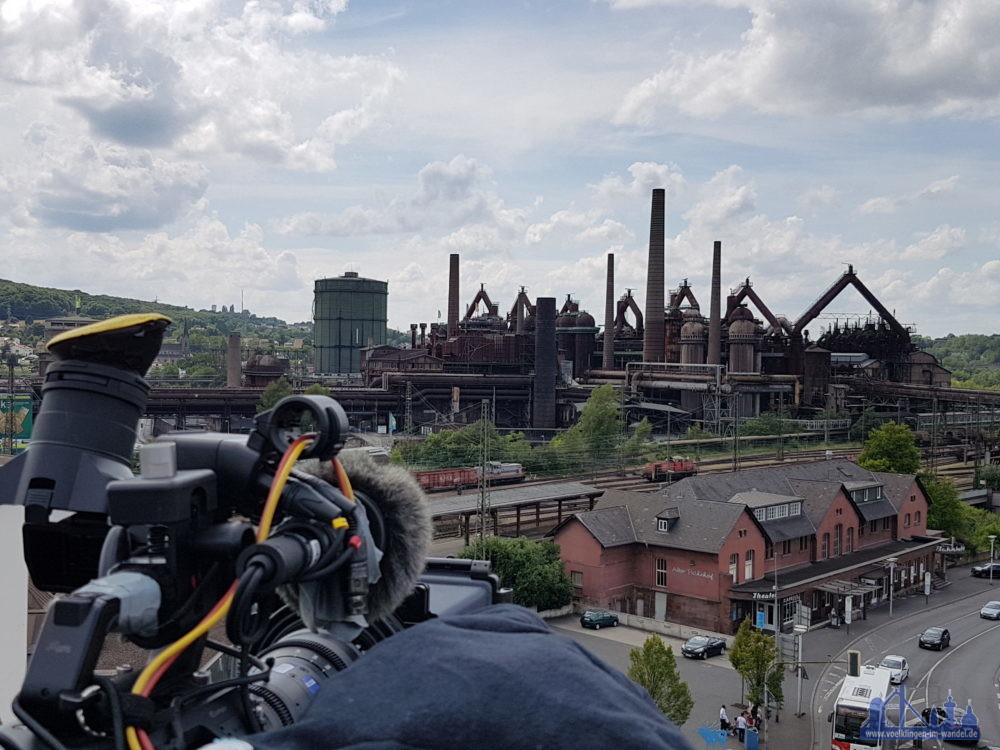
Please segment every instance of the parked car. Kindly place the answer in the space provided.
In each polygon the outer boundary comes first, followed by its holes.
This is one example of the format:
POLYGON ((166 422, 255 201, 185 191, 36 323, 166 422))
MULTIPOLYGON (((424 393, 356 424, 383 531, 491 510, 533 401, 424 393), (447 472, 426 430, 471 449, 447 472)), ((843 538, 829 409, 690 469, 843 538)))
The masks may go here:
POLYGON ((890 679, 893 684, 900 684, 908 677, 908 663, 904 657, 897 655, 888 655, 880 662, 879 666, 889 670, 891 674, 890 679))
POLYGON ((970 571, 972 576, 977 577, 990 577, 990 570, 992 567, 992 577, 995 579, 1000 580, 1000 562, 994 562, 990 563, 985 563, 981 565, 973 566, 970 571))
POLYGON ((941 650, 950 645, 950 633, 948 629, 939 627, 932 627, 927 629, 920 635, 918 643, 919 647, 924 648, 941 650))
POLYGON ((720 638, 701 635, 697 635, 690 638, 682 645, 681 650, 684 657, 705 659, 713 655, 720 655, 724 653, 726 649, 726 644, 724 640, 720 638))
POLYGON ((580 619, 581 626, 598 630, 602 627, 616 627, 619 623, 619 619, 616 614, 603 610, 586 610, 583 614, 580 619))
POLYGON ((1000 601, 989 601, 981 608, 980 613, 981 618, 1000 620, 1000 601))

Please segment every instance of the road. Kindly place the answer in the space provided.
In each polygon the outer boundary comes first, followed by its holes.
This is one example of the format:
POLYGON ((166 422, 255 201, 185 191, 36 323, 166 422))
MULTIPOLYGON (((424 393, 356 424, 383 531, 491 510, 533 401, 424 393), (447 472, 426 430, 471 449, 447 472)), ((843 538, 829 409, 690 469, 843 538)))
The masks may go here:
MULTIPOLYGON (((960 708, 966 708, 969 702, 980 722, 982 745, 1000 745, 1000 623, 979 617, 979 610, 988 600, 1000 600, 1000 581, 991 589, 988 581, 970 577, 966 567, 949 570, 953 585, 931 595, 929 602, 920 594, 894 603, 894 616, 890 619, 886 605, 872 610, 867 620, 852 624, 853 634, 847 634, 846 629, 815 631, 805 636, 806 659, 835 662, 816 670, 818 679, 811 694, 813 748, 827 749, 831 729, 827 719, 846 671, 846 652, 848 648, 861 650, 863 663, 877 664, 887 654, 903 655, 909 663, 910 674, 906 682, 907 701, 918 711, 930 705, 940 705, 951 695, 960 708), (952 645, 940 652, 922 649, 917 646, 919 634, 932 625, 950 629, 952 645)), ((924 748, 936 750, 937 742, 925 742, 924 748)))
MULTIPOLYGON (((660 636, 672 648, 681 678, 689 684, 694 700, 692 714, 681 728, 683 734, 696 749, 705 747, 705 742, 697 733, 699 727, 718 728, 719 706, 725 704, 731 720, 740 712, 737 706, 741 700, 741 678, 732 667, 727 655, 717 656, 704 660, 692 660, 680 656, 681 639, 660 636)), ((578 616, 569 616, 548 621, 556 631, 575 640, 612 667, 626 673, 630 663, 629 654, 632 648, 639 647, 651 633, 626 627, 608 628, 597 631, 583 629, 579 624, 578 616)), ((773 747, 798 748, 802 746, 785 730, 794 728, 783 716, 783 723, 769 725, 773 747), (783 738, 791 741, 777 743, 772 740, 783 738)), ((725 747, 734 749, 741 747, 734 738, 729 738, 725 747)), ((807 733, 798 733, 799 738, 807 739, 807 733)), ((723 750, 719 745, 713 745, 717 750, 723 750)), ((786 696, 788 688, 786 679, 786 696)))

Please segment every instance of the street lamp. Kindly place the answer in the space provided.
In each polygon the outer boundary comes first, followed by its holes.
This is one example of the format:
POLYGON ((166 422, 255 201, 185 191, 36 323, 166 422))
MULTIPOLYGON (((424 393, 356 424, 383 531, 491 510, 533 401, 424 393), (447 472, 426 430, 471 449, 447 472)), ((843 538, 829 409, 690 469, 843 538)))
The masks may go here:
POLYGON ((990 542, 990 546, 991 552, 990 556, 989 575, 990 585, 993 586, 993 572, 994 550, 994 544, 997 537, 998 536, 990 534, 988 538, 990 542))
POLYGON ((894 577, 894 571, 898 558, 894 557, 889 557, 886 562, 888 562, 890 579, 889 584, 889 616, 892 617, 893 613, 893 599, 894 577))

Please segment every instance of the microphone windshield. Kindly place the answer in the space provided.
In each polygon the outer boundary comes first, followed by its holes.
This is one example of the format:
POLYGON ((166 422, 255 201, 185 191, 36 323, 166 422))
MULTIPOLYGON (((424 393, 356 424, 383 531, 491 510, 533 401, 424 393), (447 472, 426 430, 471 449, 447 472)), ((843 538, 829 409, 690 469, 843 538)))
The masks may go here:
MULTIPOLYGON (((389 464, 377 464, 365 451, 348 449, 341 452, 339 458, 350 479, 353 489, 366 495, 381 514, 384 537, 379 580, 371 584, 368 594, 368 621, 375 621, 391 614, 411 593, 423 572, 432 534, 429 505, 426 495, 412 475, 402 467, 389 464)), ((313 474, 335 486, 337 481, 331 461, 306 460, 298 463, 295 469, 313 474)))

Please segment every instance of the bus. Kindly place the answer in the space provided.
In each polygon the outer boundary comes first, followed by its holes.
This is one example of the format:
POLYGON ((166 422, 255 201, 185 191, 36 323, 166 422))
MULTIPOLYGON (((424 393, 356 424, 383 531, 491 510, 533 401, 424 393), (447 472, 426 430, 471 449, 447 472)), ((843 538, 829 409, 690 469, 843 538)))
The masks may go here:
POLYGON ((883 747, 883 741, 861 738, 861 728, 871 715, 871 709, 882 709, 892 690, 890 670, 878 666, 864 665, 857 677, 847 676, 842 685, 832 713, 832 750, 868 750, 872 748, 879 750, 883 747), (880 699, 874 708, 870 705, 874 698, 880 699))

